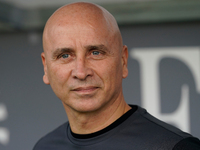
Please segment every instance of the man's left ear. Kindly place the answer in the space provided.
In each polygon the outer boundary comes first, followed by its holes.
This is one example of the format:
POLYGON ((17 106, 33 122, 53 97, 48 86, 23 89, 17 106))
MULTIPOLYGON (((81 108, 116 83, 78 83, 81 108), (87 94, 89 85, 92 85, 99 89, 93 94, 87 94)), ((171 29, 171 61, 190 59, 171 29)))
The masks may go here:
POLYGON ((127 64, 128 66, 127 62, 128 64, 128 49, 126 45, 123 46, 122 55, 122 60, 123 72, 122 77, 125 78, 128 76, 128 69, 127 64))

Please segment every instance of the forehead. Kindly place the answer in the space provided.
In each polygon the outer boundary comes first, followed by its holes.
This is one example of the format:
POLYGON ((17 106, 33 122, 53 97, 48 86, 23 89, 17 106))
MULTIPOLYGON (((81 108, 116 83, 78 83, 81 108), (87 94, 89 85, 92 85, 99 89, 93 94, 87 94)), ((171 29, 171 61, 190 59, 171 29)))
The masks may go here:
POLYGON ((44 37, 45 43, 48 43, 48 49, 56 49, 62 47, 68 47, 81 46, 101 44, 107 46, 110 41, 112 41, 112 37, 111 36, 110 31, 105 24, 100 24, 100 25, 96 22, 84 21, 86 22, 62 22, 58 22, 51 27, 47 32, 47 34, 45 38, 44 37))

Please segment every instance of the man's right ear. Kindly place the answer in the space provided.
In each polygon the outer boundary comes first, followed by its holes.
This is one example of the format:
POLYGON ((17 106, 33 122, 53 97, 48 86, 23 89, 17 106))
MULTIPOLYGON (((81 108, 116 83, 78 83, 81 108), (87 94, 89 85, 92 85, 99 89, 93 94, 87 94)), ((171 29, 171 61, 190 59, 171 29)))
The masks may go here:
POLYGON ((46 84, 50 84, 48 77, 47 70, 47 65, 46 64, 45 53, 43 52, 42 51, 41 56, 44 69, 43 82, 46 84))

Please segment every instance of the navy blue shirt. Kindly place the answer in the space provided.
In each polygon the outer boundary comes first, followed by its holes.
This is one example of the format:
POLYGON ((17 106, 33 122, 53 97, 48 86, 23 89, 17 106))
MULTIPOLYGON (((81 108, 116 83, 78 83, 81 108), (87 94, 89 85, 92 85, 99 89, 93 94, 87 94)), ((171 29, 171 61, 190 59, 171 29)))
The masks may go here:
POLYGON ((34 150, 200 150, 200 142, 198 138, 193 137, 189 134, 182 131, 170 125, 163 122, 152 116, 144 109, 140 107, 135 105, 131 105, 132 109, 127 112, 121 117, 113 123, 107 127, 97 132, 89 134, 81 135, 72 133, 68 122, 67 122, 56 129, 39 140, 33 149, 34 150))

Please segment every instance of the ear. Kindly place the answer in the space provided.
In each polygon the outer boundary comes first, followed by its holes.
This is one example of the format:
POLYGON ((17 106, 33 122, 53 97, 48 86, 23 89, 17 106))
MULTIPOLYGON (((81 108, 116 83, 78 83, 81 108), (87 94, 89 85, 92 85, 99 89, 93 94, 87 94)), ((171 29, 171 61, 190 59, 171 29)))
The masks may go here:
POLYGON ((123 72, 122 77, 125 78, 128 76, 128 66, 127 68, 128 62, 128 49, 126 45, 123 46, 122 55, 122 60, 123 72))
POLYGON ((45 52, 41 53, 41 56, 44 69, 43 82, 46 84, 50 84, 48 77, 47 70, 46 60, 45 57, 45 53, 43 53, 45 52))

